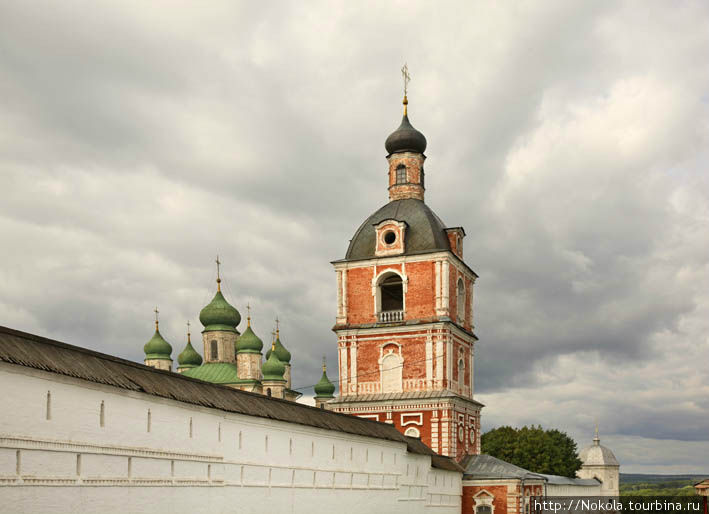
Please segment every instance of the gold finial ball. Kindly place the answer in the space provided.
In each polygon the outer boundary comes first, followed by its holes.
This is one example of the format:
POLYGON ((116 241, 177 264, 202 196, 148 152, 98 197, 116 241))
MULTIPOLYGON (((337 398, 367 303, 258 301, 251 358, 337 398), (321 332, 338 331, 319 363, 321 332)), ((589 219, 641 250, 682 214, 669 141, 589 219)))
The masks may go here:
POLYGON ((408 100, 406 95, 405 95, 402 103, 405 105, 408 105, 408 100))

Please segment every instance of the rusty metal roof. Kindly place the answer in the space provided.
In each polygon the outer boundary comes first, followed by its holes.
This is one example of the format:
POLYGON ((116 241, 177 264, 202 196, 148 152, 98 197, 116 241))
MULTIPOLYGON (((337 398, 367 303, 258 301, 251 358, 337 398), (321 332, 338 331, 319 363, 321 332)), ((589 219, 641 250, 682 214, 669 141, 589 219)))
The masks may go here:
POLYGON ((438 455, 418 440, 406 437, 391 425, 322 409, 202 381, 171 372, 160 370, 127 360, 12 329, 0 326, 0 361, 119 388, 229 412, 303 425, 329 430, 405 443, 410 453, 430 455, 433 467, 455 471, 462 470, 451 458, 438 455))

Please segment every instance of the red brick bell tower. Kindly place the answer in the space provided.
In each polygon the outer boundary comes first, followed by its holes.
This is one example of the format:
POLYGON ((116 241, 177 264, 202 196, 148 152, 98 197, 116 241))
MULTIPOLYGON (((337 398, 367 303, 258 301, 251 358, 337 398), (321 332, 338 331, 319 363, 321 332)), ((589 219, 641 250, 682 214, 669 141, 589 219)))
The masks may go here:
POLYGON ((424 169, 426 138, 409 123, 405 95, 403 123, 386 139, 389 202, 374 213, 359 227, 351 241, 344 259, 333 262, 337 277, 338 303, 336 324, 333 329, 339 340, 339 396, 328 405, 336 411, 393 424, 404 434, 419 437, 436 452, 459 459, 466 454, 479 454, 480 404, 474 400, 474 344, 477 339, 473 331, 473 290, 477 274, 463 261, 463 240, 466 234, 462 227, 447 228, 440 219, 424 202, 424 169))

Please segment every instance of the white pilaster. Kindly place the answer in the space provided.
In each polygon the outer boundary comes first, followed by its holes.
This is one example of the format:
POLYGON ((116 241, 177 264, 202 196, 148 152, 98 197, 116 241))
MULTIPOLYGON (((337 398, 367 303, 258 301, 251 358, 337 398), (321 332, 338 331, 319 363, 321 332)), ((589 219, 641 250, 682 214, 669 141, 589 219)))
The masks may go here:
POLYGON ((441 308, 445 311, 449 311, 449 285, 450 281, 449 272, 449 263, 447 260, 442 262, 442 289, 441 308))
POLYGON ((433 364, 433 344, 431 331, 429 330, 426 341, 425 345, 426 365, 426 388, 430 390, 432 386, 433 364))
POLYGON ((443 356, 444 352, 443 350, 444 346, 440 334, 436 339, 436 363, 435 380, 437 388, 442 388, 443 384, 443 366, 444 360, 443 356))
POLYGON ((347 270, 342 270, 342 278, 341 283, 342 291, 341 289, 342 301, 342 317, 346 320, 348 314, 347 311, 348 306, 347 295, 347 270))
POLYGON ((340 343, 340 366, 339 370, 340 380, 340 392, 345 395, 349 393, 348 380, 348 367, 347 350, 346 341, 340 343))
POLYGON ((350 386, 354 394, 357 394, 357 343, 352 340, 350 348, 350 360, 351 364, 350 379, 350 386))
POLYGON ((446 368, 446 378, 449 390, 451 387, 453 376, 453 362, 454 358, 453 353, 453 347, 452 336, 449 334, 447 334, 446 339, 446 360, 447 364, 446 368))
POLYGON ((470 348, 470 363, 469 370, 470 390, 470 397, 472 400, 474 393, 474 343, 471 343, 470 348))

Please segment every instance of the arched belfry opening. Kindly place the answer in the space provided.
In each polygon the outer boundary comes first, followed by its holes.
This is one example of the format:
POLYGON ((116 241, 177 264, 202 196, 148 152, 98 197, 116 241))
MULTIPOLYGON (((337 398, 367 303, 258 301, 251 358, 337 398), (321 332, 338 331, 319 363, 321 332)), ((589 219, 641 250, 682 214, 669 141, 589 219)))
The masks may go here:
POLYGON ((403 321, 404 305, 404 283, 401 276, 393 272, 384 275, 379 279, 377 288, 378 306, 378 317, 380 322, 403 321))

